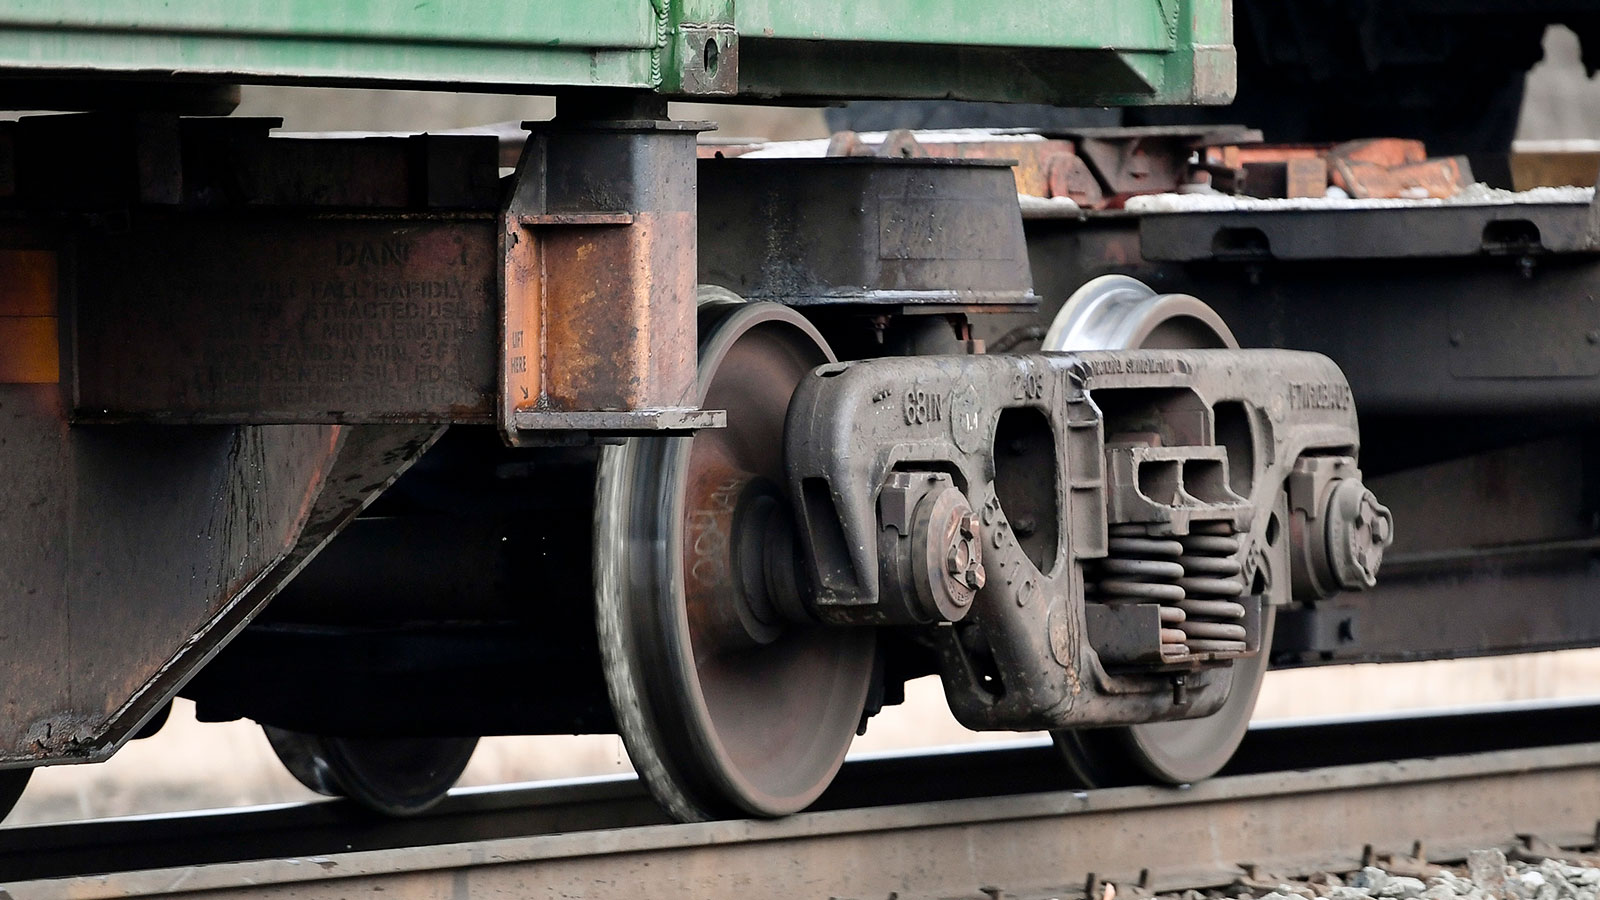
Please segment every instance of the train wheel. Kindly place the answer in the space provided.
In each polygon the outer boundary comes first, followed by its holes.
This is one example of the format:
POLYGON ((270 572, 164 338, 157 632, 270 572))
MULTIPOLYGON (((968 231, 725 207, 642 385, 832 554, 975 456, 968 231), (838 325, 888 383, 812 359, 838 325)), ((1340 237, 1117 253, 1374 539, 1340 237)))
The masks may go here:
POLYGON ((8 816, 19 800, 31 778, 34 769, 12 769, 8 770, 0 770, 0 820, 4 820, 8 816))
MULTIPOLYGON (((1233 663, 1228 698, 1218 712, 1201 718, 1094 729, 1057 730, 1053 740, 1083 787, 1104 787, 1156 780, 1169 783, 1186 783, 1212 776, 1233 756, 1247 728, 1266 670, 1275 610, 1269 604, 1262 612, 1262 653, 1233 663)), ((1042 349, 1068 351, 1143 349, 1219 349, 1239 346, 1228 328, 1209 306, 1187 295, 1159 295, 1137 279, 1111 274, 1088 282, 1067 301, 1046 332, 1042 349)))
POLYGON ((629 757, 656 798, 673 816, 686 821, 744 815, 775 816, 795 812, 810 804, 832 780, 859 725, 873 665, 875 636, 870 629, 808 626, 794 609, 792 514, 782 461, 785 413, 795 387, 811 369, 834 358, 823 339, 806 320, 789 308, 770 303, 704 302, 734 299, 724 291, 701 290, 699 386, 702 407, 727 410, 727 426, 686 437, 641 437, 604 449, 598 472, 595 553, 598 632, 610 697, 629 757))
POLYGON ((348 738, 311 735, 263 725, 269 744, 289 772, 305 787, 326 796, 345 797, 374 812, 395 817, 420 813, 441 800, 463 772, 477 744, 477 738, 348 738))

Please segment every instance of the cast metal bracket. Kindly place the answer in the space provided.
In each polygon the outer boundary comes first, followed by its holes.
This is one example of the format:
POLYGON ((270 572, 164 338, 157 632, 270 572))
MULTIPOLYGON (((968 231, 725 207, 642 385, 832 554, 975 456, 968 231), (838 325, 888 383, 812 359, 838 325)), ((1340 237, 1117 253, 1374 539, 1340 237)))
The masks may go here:
POLYGON ((663 432, 722 426, 725 413, 698 409, 695 360, 696 222, 695 136, 705 124, 644 120, 523 123, 533 132, 523 150, 501 221, 503 329, 501 354, 500 427, 510 444, 524 443, 540 431, 663 432))

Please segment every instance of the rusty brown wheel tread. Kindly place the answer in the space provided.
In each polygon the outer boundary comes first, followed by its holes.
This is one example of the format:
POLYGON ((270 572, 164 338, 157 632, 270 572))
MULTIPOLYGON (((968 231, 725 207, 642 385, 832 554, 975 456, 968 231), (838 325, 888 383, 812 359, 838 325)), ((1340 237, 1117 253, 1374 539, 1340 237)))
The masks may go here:
MULTIPOLYGON (((693 582, 721 576, 692 573, 687 552, 706 549, 686 540, 687 522, 727 472, 740 484, 759 482, 781 499, 783 479, 783 425, 790 395, 807 371, 834 358, 821 337, 797 312, 773 303, 738 304, 725 290, 701 291, 700 401, 703 408, 728 410, 728 428, 702 431, 691 437, 641 437, 604 449, 597 478, 596 555, 597 625, 610 697, 629 757, 654 796, 677 819, 690 821, 741 816, 778 816, 804 809, 831 782, 854 735, 866 698, 876 640, 872 631, 787 623, 760 630, 761 640, 731 640, 725 632, 740 625, 727 609, 707 608, 724 594, 693 582)), ((734 534, 711 549, 738 544, 734 534)))
MULTIPOLYGON (((1262 610, 1261 653, 1232 663, 1228 698, 1218 711, 1206 717, 1092 729, 1060 729, 1051 734, 1074 779, 1083 787, 1110 787, 1157 781, 1176 784, 1197 781, 1215 775, 1230 759, 1244 738, 1266 669, 1276 610, 1269 602, 1262 610)), ((1238 349, 1238 342, 1216 313, 1197 298, 1179 294, 1160 295, 1135 278, 1108 274, 1085 283, 1063 306, 1044 335, 1042 350, 1060 351, 1159 349, 1238 349)))

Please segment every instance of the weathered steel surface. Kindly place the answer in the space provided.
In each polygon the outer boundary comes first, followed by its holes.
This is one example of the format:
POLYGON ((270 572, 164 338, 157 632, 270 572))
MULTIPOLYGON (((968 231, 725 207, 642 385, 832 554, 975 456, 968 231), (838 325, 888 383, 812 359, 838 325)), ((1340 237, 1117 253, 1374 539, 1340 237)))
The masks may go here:
MULTIPOLYGON (((153 710, 166 701, 229 641, 354 518, 433 444, 443 432, 442 426, 424 425, 374 425, 338 427, 340 439, 337 458, 293 542, 278 564, 236 598, 190 642, 139 702, 153 710)), ((280 426, 269 430, 286 430, 280 426)))
POLYGON ((1418 197, 1449 198, 1474 182, 1469 162, 1464 155, 1429 159, 1422 141, 1389 138, 1352 141, 1332 148, 1327 155, 1331 182, 1356 198, 1387 197, 1418 197))
POLYGON ((26 116, 0 130, 0 189, 0 196, 14 193, 20 207, 43 211, 106 211, 138 204, 206 210, 287 207, 297 210, 493 210, 499 202, 497 138, 491 134, 352 136, 278 140, 269 133, 282 123, 278 118, 188 118, 147 112, 26 116))
POLYGON ((785 429, 786 475, 798 505, 800 551, 811 592, 808 604, 822 621, 850 624, 918 621, 893 607, 877 534, 884 529, 908 530, 883 501, 891 473, 954 473, 981 520, 986 576, 961 630, 942 628, 931 638, 952 712, 968 728, 1021 730, 1144 722, 1209 715, 1224 703, 1237 676, 1206 664, 1215 657, 1254 656, 1265 624, 1251 628, 1249 609, 1234 603, 1226 630, 1216 628, 1217 598, 1283 604, 1287 599, 1277 512, 1283 483, 1300 456, 1352 454, 1360 439, 1344 378, 1325 356, 1261 350, 1145 350, 1004 356, 876 358, 817 368, 796 390, 785 429), (1202 602, 1190 608, 1194 621, 1161 619, 1184 646, 1155 658, 1184 669, 1185 690, 1172 690, 1172 668, 1127 668, 1103 659, 1087 635, 1085 602, 1202 602), (1131 527, 1140 544, 1181 541, 1185 564, 1164 588, 1121 541, 1131 527), (1219 425, 1226 402, 1240 403, 1246 438, 1230 440, 1219 425), (1125 441, 1140 430, 1160 429, 1153 446, 1130 447, 1125 441), (1244 579, 1183 578, 1190 565, 1195 573, 1246 574, 1244 579), (1016 462, 1030 444, 1044 457, 1043 466, 1016 462), (1201 564, 1227 557, 1238 563, 1231 571, 1201 564), (1119 580, 1110 564, 1132 562, 1119 580), (1329 403, 1305 399, 1312 393, 1333 398, 1329 403))
MULTIPOLYGON (((272 139, 273 119, 213 120, 96 115, 28 117, 0 136, 15 148, 14 161, 0 153, 0 175, 21 184, 19 206, 49 213, 71 210, 73 252, 65 256, 74 326, 65 333, 75 421, 242 424, 423 422, 502 423, 509 433, 540 430, 679 431, 721 422, 692 405, 695 271, 695 135, 702 126, 664 121, 665 102, 657 99, 643 109, 619 103, 621 119, 560 121, 532 139, 512 191, 499 189, 496 138, 485 135, 272 139)), ((18 348, 0 375, 56 378, 41 361, 53 358, 56 320, 10 299, 0 304, 0 332, 18 348)))
MULTIPOLYGON (((1081 207, 1094 206, 1093 201, 1083 192, 1094 179, 1078 160, 1078 167, 1071 166, 1075 158, 1073 143, 1069 141, 1034 134, 996 131, 979 140, 970 139, 964 134, 921 134, 905 129, 883 133, 880 141, 854 131, 835 132, 828 141, 826 156, 919 157, 1005 160, 1011 163, 1016 183, 1016 193, 1039 197, 1071 196, 1081 207)), ((751 150, 768 149, 768 155, 781 155, 784 144, 764 146, 760 143, 728 148, 707 142, 699 148, 703 158, 741 155, 751 150)), ((812 142, 797 142, 791 147, 812 142)))
MULTIPOLYGON (((1239 209, 1151 214, 1139 218, 1140 243, 1137 249, 1150 262, 1195 262, 1214 261, 1243 264, 1277 261, 1348 261, 1461 257, 1496 257, 1593 252, 1596 245, 1587 233, 1589 205, 1578 201, 1521 203, 1420 205, 1391 208, 1334 207, 1270 210, 1239 209)), ((1354 277, 1367 277, 1364 272, 1353 270, 1354 277)))
POLYGON ((466 735, 594 732, 615 733, 595 647, 589 558, 594 466, 589 450, 514 450, 506 448, 491 426, 454 428, 367 513, 355 521, 273 598, 269 606, 183 689, 203 721, 242 717, 317 735, 466 735), (529 604, 529 560, 538 560, 538 601, 529 604), (560 690, 533 699, 527 690, 530 683, 560 684, 560 690))
MULTIPOLYGON (((0 382, 0 469, 10 474, 0 482, 0 641, 8 659, 0 675, 0 766, 103 758, 129 736, 316 549, 428 444, 432 427, 355 430, 319 425, 168 428, 69 426, 69 389, 40 370, 0 382)), ((56 322, 55 253, 40 236, 15 235, 0 261, 5 267, 7 308, 56 322)))
POLYGON ((390 421, 492 422, 498 322, 495 311, 496 229, 492 214, 472 218, 251 216, 241 217, 140 217, 131 231, 87 239, 78 257, 76 420, 81 422, 150 421, 180 422, 323 423, 390 421))
POLYGON ((505 0, 463 6, 379 0, 331 7, 280 0, 162 4, 124 0, 74 0, 43 7, 27 0, 0 1, 0 74, 158 75, 242 82, 296 80, 322 84, 395 83, 438 88, 580 86, 653 89, 677 94, 951 97, 1039 102, 1131 104, 1225 102, 1232 93, 1234 72, 1230 5, 1222 0, 1118 0, 971 4, 942 0, 878 0, 849 4, 714 0, 573 0, 529 6, 505 0))
POLYGON ((0 484, 0 622, 8 662, 0 673, 0 764, 102 756, 156 707, 148 701, 148 684, 165 674, 190 641, 287 554, 330 470, 338 448, 338 430, 313 426, 272 429, 215 428, 176 432, 141 427, 112 431, 68 428, 58 385, 0 385, 0 468, 14 474, 0 484))
POLYGON ((59 317, 56 254, 48 250, 30 249, 0 249, 0 269, 8 275, 0 284, 0 347, 6 350, 0 357, 0 383, 56 383, 59 379, 59 317))
POLYGON ((513 442, 520 432, 537 429, 605 427, 644 430, 678 427, 696 406, 694 355, 696 212, 694 137, 700 126, 672 122, 619 120, 548 125, 528 140, 502 222, 504 340, 500 411, 502 428, 513 442))
POLYGON ((329 423, 371 421, 492 421, 497 322, 495 313, 497 140, 488 134, 286 141, 268 136, 277 119, 180 119, 174 115, 27 116, 8 135, 15 153, 0 157, 0 169, 17 183, 19 207, 63 218, 73 251, 63 256, 73 328, 64 333, 77 422, 329 423))
MULTIPOLYGON (((1137 788, 1031 794, 813 813, 776 821, 736 821, 681 825, 641 825, 622 816, 620 826, 591 832, 572 828, 573 814, 561 806, 561 833, 447 845, 118 873, 5 884, 15 900, 85 900, 176 895, 202 900, 226 897, 340 898, 376 892, 419 900, 468 896, 701 898, 714 896, 967 898, 1080 896, 1089 878, 1162 890, 1228 885, 1253 861, 1284 875, 1360 867, 1363 847, 1404 851, 1421 839, 1433 859, 1448 859, 1529 832, 1561 844, 1591 842, 1600 794, 1600 744, 1574 745, 1226 777, 1179 789, 1137 788)), ((614 791, 597 791, 598 798, 618 807, 614 791)))
POLYGON ((8 650, 0 693, 0 764, 80 761, 105 758, 172 694, 277 588, 393 476, 426 448, 432 428, 342 429, 336 426, 211 427, 183 429, 125 426, 114 428, 68 427, 57 385, 0 385, 0 466, 25 476, 0 483, 0 633, 8 650))
MULTIPOLYGON (((1325 353, 1338 362, 1364 415, 1535 415, 1590 410, 1600 397, 1600 306, 1593 297, 1600 270, 1588 230, 1591 212, 1583 203, 1520 203, 1516 204, 1419 206, 1401 209, 1329 209, 1160 213, 1074 223, 1039 222, 1029 228, 1036 291, 1054 303, 1088 279, 1111 271, 1131 274, 1153 284, 1183 285, 1231 323, 1242 345, 1292 347, 1325 353)), ((989 339, 1021 323, 997 320, 981 323, 978 336, 989 339)), ((1434 435, 1417 447, 1449 448, 1434 435)))
MULTIPOLYGON (((1286 613, 1277 624, 1274 665, 1314 665, 1326 662, 1413 660, 1581 647, 1600 645, 1600 605, 1594 602, 1598 579, 1592 561, 1600 545, 1593 528, 1595 495, 1579 486, 1593 483, 1598 463, 1591 438, 1574 436, 1540 440, 1386 474, 1372 481, 1375 490, 1405 517, 1376 590, 1286 613)), ((1456 454, 1463 443, 1433 422, 1421 426, 1456 454)), ((1487 423, 1475 416, 1468 429, 1481 434, 1487 423)))
POLYGON ((822 159, 709 159, 700 161, 699 278, 753 300, 770 300, 793 305, 846 304, 887 306, 992 305, 1028 306, 1035 302, 1013 176, 1006 163, 980 159, 847 157, 822 159))
POLYGON ((1203 168, 1209 172, 1212 185, 1226 193, 1240 193, 1258 197, 1323 197, 1331 183, 1354 198, 1451 198, 1474 181, 1467 158, 1458 156, 1429 159, 1422 141, 1380 137, 1337 144, 1305 144, 1205 147, 1203 168))
MULTIPOLYGON (((1373 484, 1395 512, 1399 538, 1379 586, 1370 593, 1283 611, 1275 641, 1277 665, 1432 658, 1551 650, 1600 644, 1600 618, 1594 603, 1595 504, 1592 493, 1580 488, 1594 479, 1587 422, 1600 398, 1600 307, 1594 300, 1597 269, 1588 203, 1444 204, 1385 209, 1234 210, 1028 222, 1035 281, 1048 306, 1088 279, 1114 271, 1189 290, 1215 307, 1246 346, 1285 346, 1326 352, 1345 372, 1362 418, 1362 466, 1385 475, 1373 484), (1567 434, 1561 441, 1528 442, 1567 434)), ((1026 340, 1028 321, 995 317, 975 323, 981 338, 1026 340)))

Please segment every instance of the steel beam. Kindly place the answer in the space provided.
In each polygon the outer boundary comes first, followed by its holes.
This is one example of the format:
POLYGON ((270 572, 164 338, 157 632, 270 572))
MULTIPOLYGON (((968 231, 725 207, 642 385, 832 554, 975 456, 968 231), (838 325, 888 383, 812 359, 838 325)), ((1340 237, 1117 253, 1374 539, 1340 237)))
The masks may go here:
POLYGON ((491 422, 494 408, 498 328, 495 297, 496 227, 492 212, 473 217, 403 214, 313 218, 291 213, 199 217, 137 216, 127 232, 86 237, 77 255, 76 419, 80 422, 491 422))

